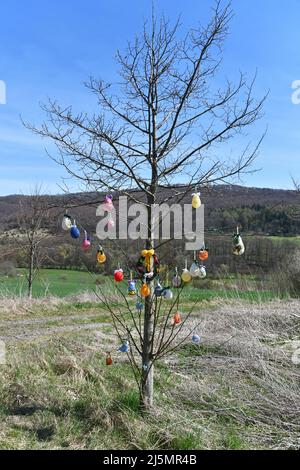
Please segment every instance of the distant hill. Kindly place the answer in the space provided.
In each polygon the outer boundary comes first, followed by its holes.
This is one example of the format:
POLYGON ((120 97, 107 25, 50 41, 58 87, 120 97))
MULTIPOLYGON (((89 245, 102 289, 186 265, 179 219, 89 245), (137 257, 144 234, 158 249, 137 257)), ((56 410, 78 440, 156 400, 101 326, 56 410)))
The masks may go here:
MULTIPOLYGON (((208 214, 213 214, 214 212, 222 213, 222 208, 228 212, 238 210, 239 208, 256 206, 269 208, 269 212, 273 210, 276 218, 276 208, 280 208, 281 212, 286 207, 297 206, 300 202, 299 194, 293 190, 284 190, 265 188, 259 188, 247 187, 236 185, 220 185, 207 188, 201 189, 201 197, 208 214)), ((89 192, 64 195, 44 196, 51 207, 60 208, 62 213, 64 208, 68 208, 73 216, 80 219, 81 223, 91 230, 95 229, 95 209, 99 203, 103 200, 105 193, 99 193, 89 192)), ((20 200, 25 200, 27 196, 11 195, 10 196, 0 197, 0 228, 2 231, 7 229, 17 227, 16 214, 18 210, 20 200)), ((191 194, 195 188, 190 188, 180 185, 173 185, 175 186, 164 188, 160 188, 159 193, 158 202, 168 197, 170 198, 178 192, 183 192, 187 189, 187 195, 182 199, 182 203, 189 203, 191 200, 191 194)), ((60 226, 56 216, 51 223, 51 227, 54 231, 60 226)), ((132 195, 138 195, 137 192, 132 191, 132 195)), ((117 210, 117 196, 116 196, 115 204, 117 210)))

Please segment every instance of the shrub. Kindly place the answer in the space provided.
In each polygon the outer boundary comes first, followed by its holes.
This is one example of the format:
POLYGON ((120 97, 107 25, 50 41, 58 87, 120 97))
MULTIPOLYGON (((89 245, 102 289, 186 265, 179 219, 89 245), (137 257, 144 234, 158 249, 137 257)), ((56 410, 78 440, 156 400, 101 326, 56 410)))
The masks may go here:
POLYGON ((0 274, 11 277, 15 277, 17 274, 17 272, 16 267, 14 262, 9 260, 4 260, 0 265, 0 274))
POLYGON ((291 251, 284 262, 281 261, 273 272, 271 278, 273 289, 281 295, 285 295, 289 294, 293 297, 300 297, 300 249, 296 249, 291 251))

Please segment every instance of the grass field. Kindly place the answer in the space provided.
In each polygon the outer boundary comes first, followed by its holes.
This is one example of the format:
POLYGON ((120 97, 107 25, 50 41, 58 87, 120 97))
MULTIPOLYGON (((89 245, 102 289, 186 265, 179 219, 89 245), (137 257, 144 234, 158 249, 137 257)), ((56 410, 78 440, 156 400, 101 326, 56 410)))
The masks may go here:
MULTIPOLYGON (((25 271, 19 269, 17 277, 0 277, 0 346, 4 344, 6 349, 6 363, 0 366, 0 449, 231 449, 297 449, 300 441, 299 366, 291 360, 299 341, 299 300, 279 300, 267 284, 252 275, 200 280, 185 287, 180 298, 180 310, 183 316, 194 306, 193 314, 183 328, 182 335, 187 338, 177 351, 157 363, 155 371, 155 407, 151 413, 142 414, 139 408, 139 396, 127 356, 117 352, 119 343, 113 327, 111 315, 94 294, 95 288, 104 291, 118 305, 125 305, 109 277, 93 276, 84 272, 56 270, 42 270, 34 285, 34 299, 27 300, 25 271), (202 343, 196 347, 188 337, 196 326, 202 343), (106 351, 112 351, 114 363, 110 368, 105 365, 106 351)), ((127 282, 118 285, 126 292, 127 282)))
MULTIPOLYGON (((50 269, 42 269, 39 273, 34 282, 33 289, 33 297, 40 297, 45 295, 45 294, 59 297, 63 297, 80 293, 84 291, 91 291, 95 286, 95 278, 86 272, 68 270, 50 269)), ((18 269, 18 276, 10 277, 0 276, 0 291, 5 292, 11 295, 17 295, 17 296, 26 294, 27 285, 25 269, 18 269)))
POLYGON ((216 301, 200 304, 185 328, 190 329, 200 320, 201 346, 195 346, 188 340, 175 353, 158 362, 155 373, 155 406, 152 413, 142 414, 139 409, 136 385, 126 356, 116 352, 119 343, 112 328, 110 315, 91 303, 58 299, 44 300, 2 299, 0 307, 0 339, 6 343, 6 365, 0 365, 0 449, 255 449, 299 449, 300 430, 299 421, 299 367, 291 361, 299 336, 299 301, 273 301, 262 304, 216 301), (108 349, 113 351, 114 364, 110 367, 105 366, 105 353, 108 349))
POLYGON ((300 245, 300 236, 287 237, 281 236, 269 236, 265 238, 267 238, 270 239, 275 242, 284 242, 288 241, 294 243, 296 244, 294 245, 300 245))
MULTIPOLYGON (((248 276, 244 275, 239 280, 235 277, 231 277, 215 282, 208 278, 204 281, 197 281, 186 286, 183 293, 182 298, 192 301, 211 300, 219 297, 227 299, 239 298, 251 301, 259 301, 274 298, 274 294, 268 286, 255 282, 255 276, 248 276)), ((42 269, 39 273, 34 282, 33 289, 33 297, 53 296, 62 298, 68 296, 75 296, 85 292, 90 293, 95 291, 98 282, 103 286, 113 284, 110 278, 99 275, 95 275, 82 271, 78 271, 54 269, 42 269)), ((9 296, 15 296, 19 297, 25 295, 27 291, 26 276, 25 270, 19 269, 17 276, 12 277, 0 276, 0 295, 9 296)), ((126 291, 127 284, 123 281, 122 288, 126 291)))

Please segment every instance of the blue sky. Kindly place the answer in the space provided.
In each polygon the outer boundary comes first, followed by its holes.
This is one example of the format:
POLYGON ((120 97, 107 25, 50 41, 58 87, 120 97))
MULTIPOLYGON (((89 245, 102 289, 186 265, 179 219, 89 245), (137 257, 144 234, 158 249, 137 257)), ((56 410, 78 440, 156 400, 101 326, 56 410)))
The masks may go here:
MULTIPOLYGON (((38 104, 49 97, 56 98, 65 105, 75 104, 76 108, 87 111, 94 106, 93 99, 82 84, 90 75, 99 76, 109 80, 115 77, 114 53, 141 28, 143 20, 151 11, 151 0, 87 0, 83 1, 75 0, 11 0, 0 5, 0 80, 5 81, 7 89, 7 105, 0 105, 0 195, 30 191, 35 183, 43 183, 44 190, 53 193, 60 192, 59 185, 64 174, 62 169, 49 159, 44 147, 51 149, 50 145, 36 137, 21 126, 20 115, 26 120, 38 124, 44 119, 38 104)), ((238 69, 252 74, 258 69, 257 95, 271 89, 265 109, 265 116, 253 129, 252 135, 254 140, 268 124, 268 133, 261 148, 261 154, 255 166, 262 170, 243 179, 243 183, 250 186, 292 188, 291 175, 300 179, 300 105, 294 105, 291 100, 291 83, 300 78, 300 1, 262 0, 233 0, 234 18, 231 25, 231 32, 226 44, 223 71, 228 76, 235 76, 238 69)), ((184 28, 193 27, 198 19, 206 18, 211 4, 211 0, 158 0, 157 5, 174 21, 181 12, 184 28)))

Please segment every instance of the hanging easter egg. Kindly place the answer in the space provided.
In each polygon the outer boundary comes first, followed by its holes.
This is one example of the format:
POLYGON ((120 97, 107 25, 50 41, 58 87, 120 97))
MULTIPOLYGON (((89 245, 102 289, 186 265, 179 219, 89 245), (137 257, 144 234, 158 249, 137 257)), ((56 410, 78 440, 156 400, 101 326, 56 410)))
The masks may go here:
POLYGON ((173 297, 173 292, 170 290, 172 289, 166 288, 163 293, 163 297, 168 300, 171 300, 173 297))
POLYGON ((118 352, 127 353, 129 352, 129 343, 127 340, 126 342, 122 344, 118 350, 118 352))
POLYGON ((145 283, 144 283, 141 288, 141 291, 140 292, 142 297, 146 297, 150 296, 151 292, 151 290, 149 286, 145 283))
POLYGON ((192 337, 192 341, 193 343, 198 345, 199 344, 201 343, 201 339, 199 335, 198 334, 194 334, 192 337))
POLYGON ((124 274, 122 269, 117 269, 119 270, 115 270, 114 274, 114 278, 116 282, 120 282, 123 281, 124 277, 124 274))
POLYGON ((203 279, 203 278, 207 277, 205 276, 207 275, 205 266, 200 266, 200 270, 199 277, 203 279))
POLYGON ((196 209, 200 208, 201 204, 200 193, 194 193, 192 198, 192 206, 195 210, 196 209))
POLYGON ((178 325, 181 324, 182 320, 181 321, 181 316, 179 312, 177 312, 174 316, 172 320, 172 324, 174 325, 178 325))
POLYGON ((237 234, 235 234, 233 238, 234 247, 233 248, 233 254, 239 256, 244 254, 245 250, 245 248, 241 235, 237 234))
POLYGON ((190 282, 192 277, 188 269, 184 269, 181 277, 182 281, 186 283, 190 282))
POLYGON ((74 239, 78 239, 80 236, 80 231, 76 225, 75 222, 74 223, 71 228, 70 233, 72 238, 74 239))
POLYGON ((198 263, 196 262, 194 262, 191 266, 189 271, 191 275, 193 278, 200 277, 200 267, 198 263))
POLYGON ((182 283, 181 277, 177 274, 173 277, 172 282, 173 287, 177 288, 181 286, 181 281, 182 283))
POLYGON ((208 259, 209 255, 208 251, 204 249, 203 249, 199 251, 198 256, 198 257, 200 261, 204 261, 208 259))
POLYGON ((136 282, 134 280, 130 280, 128 284, 128 294, 131 296, 135 296, 136 294, 136 282))
POLYGON ((99 264, 104 264, 106 262, 107 258, 103 250, 101 249, 103 248, 99 248, 99 249, 97 253, 97 260, 99 264))
POLYGON ((104 202, 102 206, 105 211, 110 212, 114 211, 113 198, 113 196, 111 195, 107 195, 105 198, 104 202))
POLYGON ((161 297, 164 291, 163 287, 159 284, 161 283, 158 283, 154 290, 154 295, 157 297, 161 297))
POLYGON ((83 251, 88 251, 91 246, 91 242, 86 233, 85 231, 85 237, 82 243, 82 247, 83 251))
POLYGON ((144 307, 144 304, 141 302, 137 302, 136 304, 136 308, 138 312, 141 312, 144 307))
POLYGON ((108 354, 106 358, 106 365, 109 366, 113 364, 113 360, 111 356, 111 354, 108 354))
POLYGON ((65 214, 62 221, 62 229, 65 231, 69 231, 71 229, 72 225, 71 217, 67 214, 65 214))

